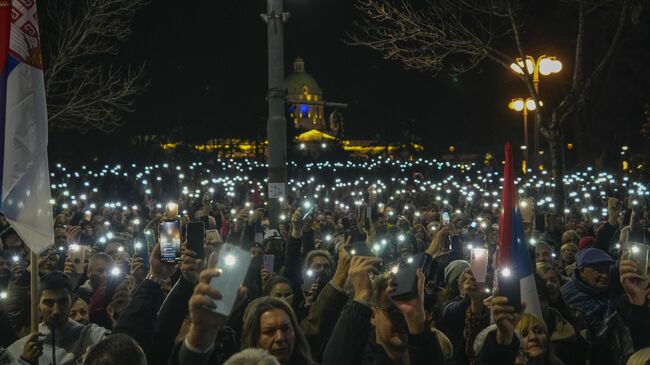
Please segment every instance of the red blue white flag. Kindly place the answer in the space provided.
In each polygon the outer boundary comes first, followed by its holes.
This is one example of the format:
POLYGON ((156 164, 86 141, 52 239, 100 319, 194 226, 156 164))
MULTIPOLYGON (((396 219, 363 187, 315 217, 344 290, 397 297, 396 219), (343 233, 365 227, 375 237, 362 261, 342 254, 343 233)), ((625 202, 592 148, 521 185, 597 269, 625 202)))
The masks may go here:
POLYGON ((48 160, 47 155, 48 127, 42 58, 36 0, 0 0, 0 150, 2 154, 0 170, 2 185, 2 211, 11 225, 32 251, 39 253, 54 243, 48 160))
POLYGON ((534 269, 530 258, 526 236, 518 207, 516 194, 514 186, 514 175, 510 142, 505 145, 505 162, 503 179, 502 202, 502 210, 499 223, 499 241, 498 264, 499 269, 508 268, 512 274, 520 279, 521 299, 527 306, 525 312, 537 315, 540 319, 543 317, 534 279, 534 269))

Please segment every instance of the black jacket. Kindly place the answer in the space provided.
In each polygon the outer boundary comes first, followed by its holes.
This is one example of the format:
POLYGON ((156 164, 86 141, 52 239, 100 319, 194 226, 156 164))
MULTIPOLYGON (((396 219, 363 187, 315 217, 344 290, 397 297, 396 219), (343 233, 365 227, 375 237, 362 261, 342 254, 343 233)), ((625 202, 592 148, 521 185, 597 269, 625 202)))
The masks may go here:
POLYGON ((496 340, 496 330, 489 332, 486 338, 482 348, 478 355, 477 365, 511 365, 515 364, 515 360, 520 346, 520 342, 517 336, 513 336, 513 340, 510 345, 504 346, 498 344, 496 340))
MULTIPOLYGON (((370 321, 372 310, 367 306, 356 301, 351 301, 344 309, 335 327, 332 335, 325 349, 323 357, 323 365, 369 365, 392 364, 382 347, 376 344, 373 337, 369 339, 372 332, 372 327, 370 321)), ((416 365, 422 364, 431 365, 444 364, 444 358, 439 344, 436 335, 429 330, 419 335, 408 335, 408 348, 411 364, 416 365)))

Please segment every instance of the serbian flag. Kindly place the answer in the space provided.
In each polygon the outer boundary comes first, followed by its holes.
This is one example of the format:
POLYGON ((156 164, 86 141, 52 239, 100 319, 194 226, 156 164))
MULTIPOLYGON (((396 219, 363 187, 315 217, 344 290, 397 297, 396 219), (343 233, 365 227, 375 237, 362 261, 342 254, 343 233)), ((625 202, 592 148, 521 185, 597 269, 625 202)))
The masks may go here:
POLYGON ((32 251, 39 253, 54 242, 51 198, 47 152, 48 130, 42 58, 36 4, 36 0, 0 0, 0 150, 2 154, 0 172, 2 176, 2 198, 0 207, 10 224, 32 251))
POLYGON ((512 161, 511 147, 508 142, 505 147, 505 160, 502 196, 502 210, 499 222, 499 241, 498 264, 499 269, 509 268, 512 274, 520 279, 521 298, 527 305, 525 312, 530 313, 542 318, 542 313, 534 278, 534 269, 530 259, 527 241, 518 207, 514 184, 514 177, 512 161))

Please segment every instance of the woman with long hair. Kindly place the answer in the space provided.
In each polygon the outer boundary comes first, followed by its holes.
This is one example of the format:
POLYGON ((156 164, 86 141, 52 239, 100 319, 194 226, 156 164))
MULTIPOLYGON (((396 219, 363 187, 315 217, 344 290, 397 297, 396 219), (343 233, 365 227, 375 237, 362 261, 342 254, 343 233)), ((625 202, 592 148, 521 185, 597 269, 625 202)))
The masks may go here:
POLYGON ((254 348, 262 348, 277 358, 282 365, 293 365, 312 364, 313 362, 307 340, 301 331, 296 317, 291 307, 281 299, 269 297, 261 297, 251 302, 244 313, 241 349, 254 348))

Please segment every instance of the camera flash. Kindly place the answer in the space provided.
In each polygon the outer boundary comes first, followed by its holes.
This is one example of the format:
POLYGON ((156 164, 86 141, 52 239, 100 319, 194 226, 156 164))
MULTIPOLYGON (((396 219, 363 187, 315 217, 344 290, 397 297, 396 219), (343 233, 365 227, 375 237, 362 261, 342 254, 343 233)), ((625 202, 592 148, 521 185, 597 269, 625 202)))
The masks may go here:
POLYGON ((116 276, 120 275, 120 269, 117 267, 115 267, 111 269, 111 275, 116 276))
POLYGON ((13 262, 17 263, 18 262, 20 261, 20 257, 18 255, 14 255, 12 258, 13 262))
POLYGON ((511 276, 511 272, 509 268, 504 268, 502 271, 502 275, 507 278, 511 276))
POLYGON ((134 247, 136 250, 140 250, 142 248, 142 244, 139 242, 135 242, 134 247))
POLYGON ((233 266, 236 262, 236 259, 233 255, 229 254, 225 257, 225 265, 229 266, 233 266))

